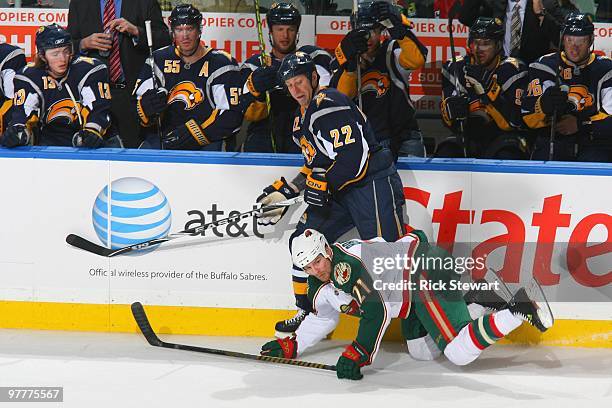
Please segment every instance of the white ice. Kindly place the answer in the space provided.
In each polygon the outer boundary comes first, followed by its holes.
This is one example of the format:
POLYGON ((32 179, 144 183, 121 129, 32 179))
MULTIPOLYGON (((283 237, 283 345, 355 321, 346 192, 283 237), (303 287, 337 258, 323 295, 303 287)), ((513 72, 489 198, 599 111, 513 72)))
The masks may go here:
MULTIPOLYGON (((0 330, 0 386, 64 386, 64 403, 38 403, 0 404, 21 407, 156 407, 172 408, 177 407, 345 407, 444 407, 449 408, 474 407, 556 407, 587 408, 612 407, 612 349, 587 349, 542 347, 492 346, 475 362, 465 368, 455 367, 443 358, 432 362, 419 362, 411 359, 400 343, 385 343, 373 367, 364 370, 365 378, 360 381, 337 380, 333 372, 152 347, 139 334, 116 334, 13 330, 0 330)), ((165 335, 163 340, 250 353, 256 353, 266 339, 165 335)), ((309 361, 334 364, 345 342, 325 341, 301 358, 309 361)))

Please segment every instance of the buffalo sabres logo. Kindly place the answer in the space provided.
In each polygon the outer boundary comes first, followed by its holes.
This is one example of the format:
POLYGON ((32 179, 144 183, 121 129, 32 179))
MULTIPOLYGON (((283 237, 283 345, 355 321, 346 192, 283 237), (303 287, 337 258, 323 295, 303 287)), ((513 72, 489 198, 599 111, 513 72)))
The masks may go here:
POLYGON ((300 145, 302 152, 303 155, 306 160, 307 164, 312 164, 313 160, 316 155, 317 151, 316 150, 312 145, 306 138, 305 136, 301 136, 300 139, 300 145))
POLYGON ((347 283, 350 279, 351 273, 351 265, 345 262, 339 262, 334 268, 334 276, 336 281, 339 285, 343 285, 347 283))
POLYGON ((176 101, 182 102, 185 106, 185 110, 191 110, 193 109, 203 102, 204 98, 203 96, 203 92, 195 86, 193 82, 187 81, 183 81, 174 86, 171 90, 169 94, 167 103, 169 105, 176 101))
POLYGON ((581 85, 574 85, 570 87, 568 94, 568 99, 572 105, 574 105, 576 111, 581 111, 588 108, 593 106, 594 99, 592 94, 590 94, 588 90, 585 86, 581 85))
POLYGON ((361 93, 374 92, 377 98, 384 96, 388 90, 390 86, 390 81, 388 76, 378 71, 367 72, 363 77, 362 82, 361 93))
POLYGON ((65 118, 69 123, 75 123, 78 121, 78 117, 77 108, 80 109, 81 108, 79 104, 75 105, 75 103, 70 99, 61 99, 51 105, 49 109, 47 114, 46 123, 50 123, 61 118, 65 118))

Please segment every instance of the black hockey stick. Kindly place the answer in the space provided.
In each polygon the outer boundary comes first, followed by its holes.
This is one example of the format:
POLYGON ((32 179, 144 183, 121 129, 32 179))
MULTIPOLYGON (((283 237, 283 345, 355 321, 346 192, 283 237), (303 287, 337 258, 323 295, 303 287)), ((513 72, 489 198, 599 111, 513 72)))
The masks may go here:
MULTIPOLYGON (((457 92, 457 95, 463 96, 459 89, 459 73, 457 69, 457 64, 455 47, 453 31, 453 19, 459 12, 462 6, 460 1, 455 1, 455 2, 448 12, 448 29, 451 51, 451 58, 454 69, 455 81, 455 88, 457 92)), ((467 158, 468 156, 467 147, 467 143, 465 135, 464 122, 465 118, 458 118, 460 137, 461 143, 463 147, 464 156, 467 158)))
POLYGON ((127 246, 123 248, 115 249, 107 248, 96 244, 75 234, 69 234, 66 238, 66 242, 71 245, 84 250, 101 256, 110 257, 146 248, 182 237, 197 235, 208 229, 223 225, 256 215, 261 214, 277 209, 290 206, 303 200, 300 196, 294 198, 245 212, 193 228, 173 233, 163 238, 158 238, 127 246))
POLYGON ((132 314, 140 330, 149 344, 153 346, 158 347, 197 352, 238 358, 263 361, 274 363, 291 365, 332 371, 336 371, 336 366, 277 357, 264 356, 224 350, 172 343, 161 341, 152 328, 141 303, 136 302, 131 305, 132 314))
MULTIPOLYGON (((157 82, 155 70, 155 64, 153 54, 153 45, 151 24, 151 20, 146 20, 145 25, 147 40, 149 51, 149 62, 151 70, 153 87, 157 93, 159 87, 157 82)), ((162 125, 161 114, 157 114, 157 120, 158 134, 160 145, 160 149, 164 150, 164 146, 162 142, 162 125)))

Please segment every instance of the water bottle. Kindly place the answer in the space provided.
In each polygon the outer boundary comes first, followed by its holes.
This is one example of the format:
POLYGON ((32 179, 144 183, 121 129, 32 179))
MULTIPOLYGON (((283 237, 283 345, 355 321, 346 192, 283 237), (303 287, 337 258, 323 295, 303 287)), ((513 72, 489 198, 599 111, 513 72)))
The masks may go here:
MULTIPOLYGON (((102 57, 107 58, 109 57, 111 49, 110 51, 110 49, 106 51, 101 50, 99 51, 99 55, 102 57)), ((104 34, 110 34, 111 31, 110 28, 107 28, 104 32, 104 34)))

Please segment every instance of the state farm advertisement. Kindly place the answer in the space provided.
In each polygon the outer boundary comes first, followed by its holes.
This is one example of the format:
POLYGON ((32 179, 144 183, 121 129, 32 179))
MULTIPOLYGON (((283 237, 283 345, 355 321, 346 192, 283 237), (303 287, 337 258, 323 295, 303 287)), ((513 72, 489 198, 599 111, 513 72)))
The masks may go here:
MULTIPOLYGON (((154 154, 138 151, 109 154, 100 159, 96 152, 74 152, 68 148, 34 149, 30 158, 1 158, 1 174, 19 174, 20 178, 7 178, 3 183, 3 195, 12 199, 0 200, 0 266, 3 272, 0 299, 48 302, 107 303, 128 304, 135 300, 158 305, 272 309, 291 309, 293 302, 288 241, 305 207, 294 204, 276 227, 259 227, 251 216, 217 226, 202 233, 108 258, 65 243, 67 235, 75 234, 99 246, 116 249, 226 218, 253 209, 254 201, 264 187, 280 177, 293 178, 301 163, 300 158, 238 154, 192 155, 188 153, 154 154)), ((400 174, 404 184, 405 220, 411 227, 423 230, 431 241, 455 254, 467 250, 470 256, 486 260, 485 267, 497 270, 507 283, 512 284, 536 277, 553 301, 567 302, 568 307, 555 310, 559 318, 612 319, 612 310, 609 306, 612 295, 612 196, 609 192, 612 167, 608 165, 550 168, 540 163, 489 164, 476 162, 451 166, 440 160, 402 160, 400 174)), ((474 278, 485 271, 473 269, 474 278)))

